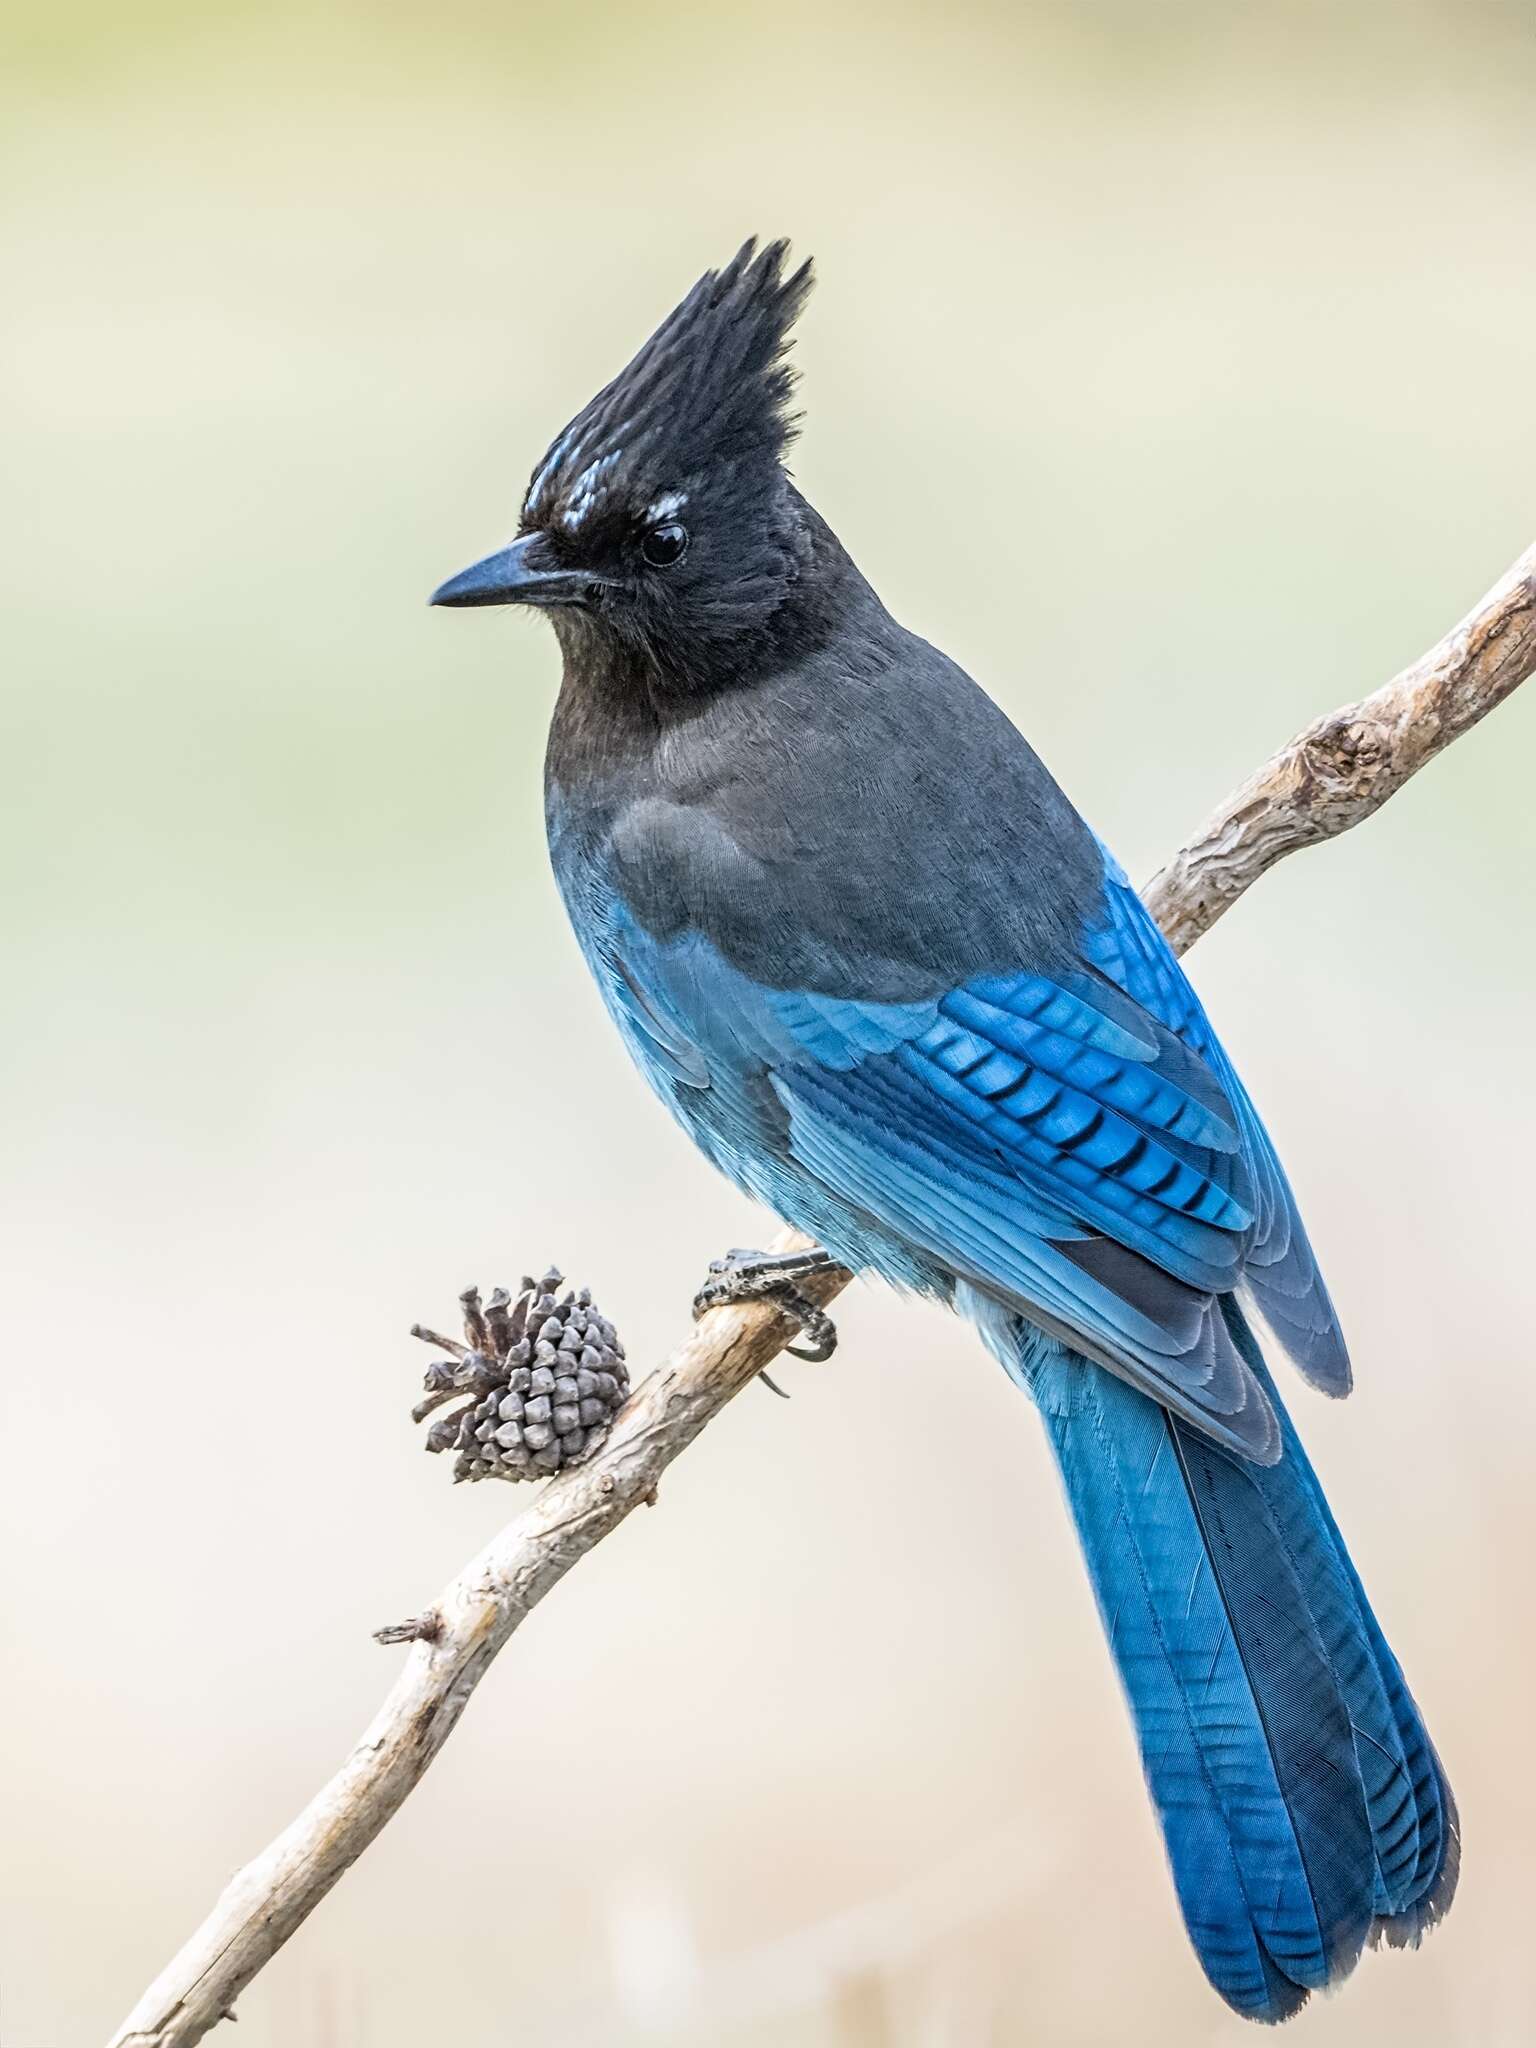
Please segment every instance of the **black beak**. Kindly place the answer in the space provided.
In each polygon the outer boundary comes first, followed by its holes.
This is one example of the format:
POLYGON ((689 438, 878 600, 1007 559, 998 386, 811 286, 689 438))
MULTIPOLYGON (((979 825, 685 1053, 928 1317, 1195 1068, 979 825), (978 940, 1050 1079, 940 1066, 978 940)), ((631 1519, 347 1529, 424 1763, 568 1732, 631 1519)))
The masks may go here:
POLYGON ((551 606, 577 604, 587 597, 595 580, 590 574, 566 570, 553 562, 545 535, 533 532, 444 582, 429 599, 432 606, 461 607, 520 604, 551 606))

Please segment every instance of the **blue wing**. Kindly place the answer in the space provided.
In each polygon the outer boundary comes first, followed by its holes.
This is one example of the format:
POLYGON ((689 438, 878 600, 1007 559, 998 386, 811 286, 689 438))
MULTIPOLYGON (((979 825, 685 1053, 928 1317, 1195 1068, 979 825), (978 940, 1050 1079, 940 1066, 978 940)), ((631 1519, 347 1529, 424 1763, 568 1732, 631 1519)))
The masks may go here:
POLYGON ((1085 937, 1085 956, 1101 972, 1169 1027, 1217 1079, 1237 1118, 1252 1177, 1255 1202, 1255 1226, 1244 1251, 1243 1280, 1247 1293, 1305 1378, 1331 1396, 1349 1393, 1351 1368, 1338 1319, 1304 1229, 1294 1197, 1269 1135, 1212 1029, 1195 994, 1161 932, 1113 857, 1106 852, 1105 919, 1085 937))
POLYGON ((698 932, 659 942, 613 905, 590 952, 611 1007, 639 1062, 711 1156, 743 1184, 862 1264, 871 1244, 891 1239, 991 1299, 1020 1310, 1218 1439, 1262 1461, 1279 1456, 1280 1434, 1268 1397, 1234 1345, 1216 1299, 1245 1283, 1307 1371, 1328 1384, 1347 1370, 1336 1324, 1273 1151, 1170 950, 1117 869, 1111 869, 1077 969, 1051 978, 1027 972, 980 977, 929 1001, 898 1005, 766 988, 739 972, 698 932), (836 1217, 846 1215, 851 1236, 840 1242, 836 1217))

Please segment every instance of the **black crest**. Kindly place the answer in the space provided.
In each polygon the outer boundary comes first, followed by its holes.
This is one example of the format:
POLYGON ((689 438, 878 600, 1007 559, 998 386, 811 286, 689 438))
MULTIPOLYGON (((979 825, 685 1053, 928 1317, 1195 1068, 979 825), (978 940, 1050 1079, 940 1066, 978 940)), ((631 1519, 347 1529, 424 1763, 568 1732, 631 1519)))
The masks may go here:
POLYGON ((811 262, 787 274, 788 242, 778 239, 759 250, 754 237, 722 269, 705 274, 615 379, 598 394, 555 441, 531 479, 524 510, 527 522, 577 533, 603 501, 641 489, 686 488, 708 470, 775 465, 794 434, 789 406, 795 376, 785 360, 789 333, 812 287, 811 262))

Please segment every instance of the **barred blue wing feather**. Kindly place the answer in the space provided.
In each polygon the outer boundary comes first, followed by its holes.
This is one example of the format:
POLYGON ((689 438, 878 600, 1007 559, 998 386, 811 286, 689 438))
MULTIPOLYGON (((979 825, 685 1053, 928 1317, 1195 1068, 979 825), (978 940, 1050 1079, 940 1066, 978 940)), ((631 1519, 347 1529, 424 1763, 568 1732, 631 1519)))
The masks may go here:
POLYGON ((776 1142, 827 1195, 953 1274, 1041 1315, 1098 1359, 1252 1457, 1274 1457, 1279 1441, 1267 1401, 1231 1345, 1213 1298, 1238 1282, 1255 1215, 1240 1122, 1218 1086, 1197 1076, 1186 1047, 1164 1024, 1110 993, 1097 1002, 1088 975, 1071 989, 1038 974, 990 975, 924 1004, 865 1003, 767 987, 740 973, 698 932, 659 942, 616 905, 593 952, 615 1014, 639 1059, 709 1154, 761 1195, 755 1155, 776 1142))
POLYGON ((1331 1396, 1348 1394, 1352 1371, 1341 1327, 1308 1239, 1292 1190, 1267 1132, 1163 934, 1113 858, 1106 854, 1105 914, 1084 933, 1088 961, 1184 1042, 1216 1077, 1238 1123, 1251 1172, 1258 1224, 1245 1251, 1244 1282, 1248 1295, 1305 1378, 1331 1396))

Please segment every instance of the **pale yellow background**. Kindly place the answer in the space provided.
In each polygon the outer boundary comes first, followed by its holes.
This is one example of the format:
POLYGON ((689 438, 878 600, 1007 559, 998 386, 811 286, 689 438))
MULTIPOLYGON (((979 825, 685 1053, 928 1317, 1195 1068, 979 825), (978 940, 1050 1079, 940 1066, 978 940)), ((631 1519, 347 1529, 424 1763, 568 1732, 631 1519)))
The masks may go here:
MULTIPOLYGON (((508 1491, 451 1489, 404 1420, 421 1361, 405 1325, 555 1255, 594 1283, 642 1362, 675 1339, 706 1258, 769 1227, 712 1179, 628 1070, 568 937, 545 869, 537 785, 556 654, 536 622, 428 612, 432 584, 507 534, 532 460, 700 270, 759 228, 815 253, 824 279, 804 328, 802 481, 893 605, 993 687, 1138 875, 1289 730, 1418 654, 1533 536, 1536 19, 1527 5, 621 6, 34 4, 0 65, 3 315, 5 1397, 4 2048, 68 2048, 100 2038, 242 1860, 292 1814, 366 1721, 397 1661, 368 1631, 418 1606, 516 1504, 508 1491)), ((787 1369, 791 1406, 751 1391, 521 1636, 409 1809, 241 2004, 237 2048, 974 2048, 1251 2040, 1206 1990, 1182 1936, 1122 1711, 1033 1416, 961 1327, 863 1288, 844 1301, 836 1363, 787 1369)), ((1373 1957, 1293 2038, 1356 2048, 1506 2048, 1532 2040, 1532 1160, 1532 694, 1460 746, 1361 835, 1272 876, 1197 954, 1194 972, 1282 1142, 1352 1336, 1360 1387, 1350 1405, 1294 1404, 1461 1793, 1468 1853, 1456 1914, 1419 1957, 1373 1957)))

